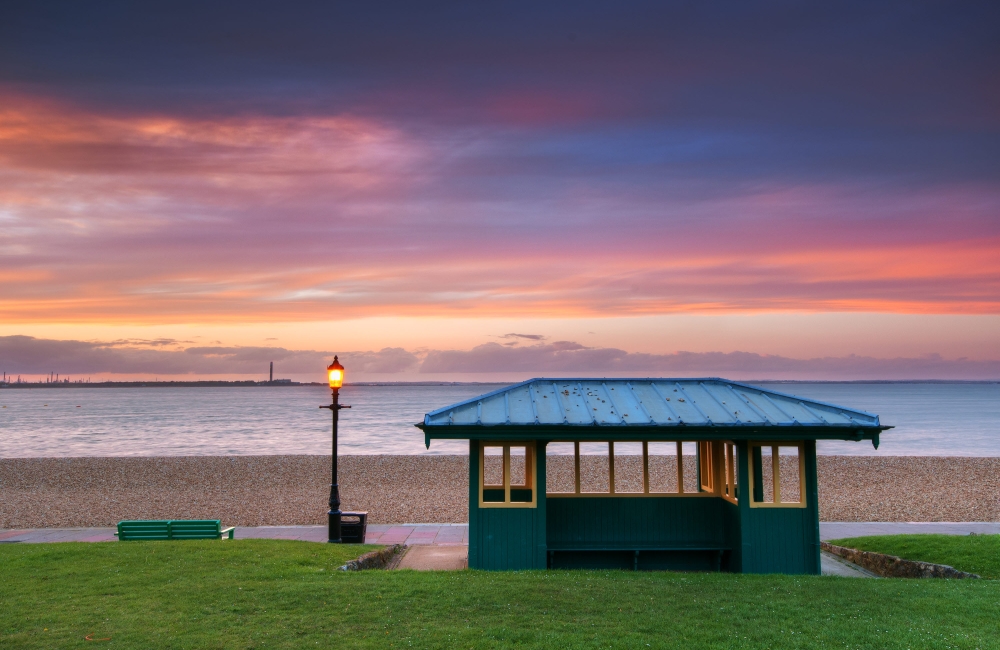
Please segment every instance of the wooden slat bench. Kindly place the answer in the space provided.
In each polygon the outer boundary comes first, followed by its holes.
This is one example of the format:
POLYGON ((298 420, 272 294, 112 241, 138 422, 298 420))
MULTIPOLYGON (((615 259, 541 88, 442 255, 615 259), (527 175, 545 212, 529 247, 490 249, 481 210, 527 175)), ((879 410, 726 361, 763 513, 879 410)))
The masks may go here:
POLYGON ((217 539, 223 539, 228 533, 228 539, 233 539, 235 527, 222 528, 220 520, 134 520, 119 522, 116 534, 120 541, 143 540, 217 539))
POLYGON ((619 563, 626 555, 633 569, 637 571, 642 563, 642 558, 664 554, 677 554, 700 555, 706 560, 703 570, 721 571, 723 557, 730 549, 725 546, 710 543, 702 544, 638 545, 621 544, 579 543, 577 544, 556 544, 548 546, 548 566, 553 569, 557 564, 557 555, 563 557, 583 555, 617 557, 619 563))

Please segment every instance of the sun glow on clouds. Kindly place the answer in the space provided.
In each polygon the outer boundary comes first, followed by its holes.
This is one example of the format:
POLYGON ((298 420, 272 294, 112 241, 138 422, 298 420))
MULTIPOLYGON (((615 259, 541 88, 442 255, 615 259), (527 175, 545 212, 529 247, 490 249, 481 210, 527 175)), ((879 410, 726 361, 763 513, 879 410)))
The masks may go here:
POLYGON ((220 118, 96 113, 19 96, 6 96, 0 114, 0 198, 3 293, 0 302, 7 322, 116 322, 149 323, 334 320, 378 316, 574 317, 682 312, 851 311, 993 314, 1000 310, 1000 229, 994 219, 1000 196, 985 186, 904 187, 876 192, 860 183, 769 183, 748 188, 716 181, 698 194, 688 178, 664 177, 660 183, 594 179, 585 185, 554 161, 549 181, 525 172, 504 133, 412 131, 352 115, 288 117, 251 116, 220 118))

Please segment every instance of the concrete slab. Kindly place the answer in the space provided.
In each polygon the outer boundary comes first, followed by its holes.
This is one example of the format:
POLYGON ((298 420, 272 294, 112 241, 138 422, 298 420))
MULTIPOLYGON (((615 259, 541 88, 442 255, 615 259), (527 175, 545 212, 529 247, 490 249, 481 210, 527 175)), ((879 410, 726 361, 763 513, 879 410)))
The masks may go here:
POLYGON ((936 534, 967 535, 974 532, 978 534, 1000 534, 1000 522, 820 522, 820 538, 824 541, 849 537, 910 534, 936 534))
POLYGON ((830 575, 835 576, 857 578, 878 578, 876 575, 859 566, 845 560, 833 554, 821 550, 821 571, 822 575, 826 576, 830 575))
POLYGON ((327 526, 262 526, 258 527, 237 527, 233 539, 283 539, 319 542, 326 542, 328 538, 328 531, 327 526))
MULTIPOLYGON (((931 533, 965 535, 974 532, 978 534, 1000 534, 1000 522, 824 522, 819 525, 822 540, 871 535, 912 534, 931 533)), ((468 546, 469 537, 468 524, 406 524, 398 525, 376 524, 367 526, 366 542, 372 544, 395 544, 445 546, 468 546)), ((57 528, 53 529, 20 529, 0 530, 0 543, 38 543, 68 541, 115 541, 114 528, 57 528)), ((237 527, 235 539, 269 538, 322 542, 327 540, 327 527, 320 525, 305 526, 279 526, 237 527)))
POLYGON ((32 529, 6 530, 0 531, 0 540, 4 543, 44 543, 67 542, 94 542, 115 541, 116 528, 52 528, 50 529, 32 529))
POLYGON ((468 546, 451 546, 422 545, 409 547, 395 569, 432 570, 462 570, 468 567, 468 546))

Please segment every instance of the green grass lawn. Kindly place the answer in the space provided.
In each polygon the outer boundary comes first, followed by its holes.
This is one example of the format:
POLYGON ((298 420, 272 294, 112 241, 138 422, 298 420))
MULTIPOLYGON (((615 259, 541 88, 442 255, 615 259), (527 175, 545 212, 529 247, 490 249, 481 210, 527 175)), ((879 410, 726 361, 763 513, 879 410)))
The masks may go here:
POLYGON ((350 648, 354 647, 489 648, 512 647, 591 648, 996 648, 1000 581, 882 580, 812 577, 590 571, 510 572, 340 572, 335 569, 364 548, 277 540, 240 541, 24 544, 0 545, 0 648, 64 648, 105 646, 123 648, 350 648), (85 642, 87 635, 111 641, 85 642))
POLYGON ((903 535, 858 537, 831 541, 832 544, 892 555, 907 559, 948 565, 959 570, 979 574, 982 578, 1000 579, 1000 535, 947 535, 926 534, 922 535, 903 535))

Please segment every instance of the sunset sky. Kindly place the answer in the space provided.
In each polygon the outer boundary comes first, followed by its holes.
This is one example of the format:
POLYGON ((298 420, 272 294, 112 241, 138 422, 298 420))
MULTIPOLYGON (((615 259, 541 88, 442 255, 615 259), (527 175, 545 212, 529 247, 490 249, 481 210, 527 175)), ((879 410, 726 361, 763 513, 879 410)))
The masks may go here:
POLYGON ((536 375, 720 375, 741 378, 861 379, 1000 378, 1000 4, 990 3, 861 2, 825 8, 792 2, 618 3, 149 3, 9 2, 0 7, 0 371, 35 379, 49 371, 76 378, 264 378, 272 359, 279 377, 322 381, 327 355, 341 354, 352 380, 519 379, 536 375))

